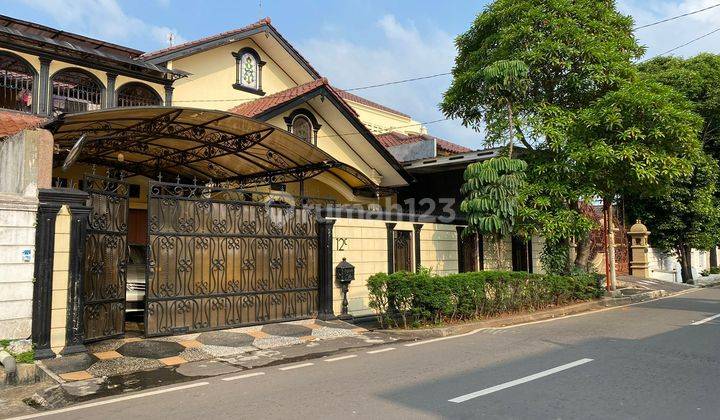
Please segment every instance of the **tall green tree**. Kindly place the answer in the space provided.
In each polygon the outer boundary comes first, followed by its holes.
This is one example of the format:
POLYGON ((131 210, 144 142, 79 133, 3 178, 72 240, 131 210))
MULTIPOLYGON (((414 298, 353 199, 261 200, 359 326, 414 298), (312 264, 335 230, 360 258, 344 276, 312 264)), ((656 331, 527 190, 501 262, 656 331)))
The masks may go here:
MULTIPOLYGON (((577 266, 586 266, 587 235, 592 223, 577 210, 587 190, 579 181, 583 178, 568 162, 568 155, 554 143, 564 144, 570 127, 579 113, 597 99, 635 77, 636 71, 631 61, 645 53, 634 38, 632 18, 618 13, 614 1, 580 0, 496 0, 477 16, 470 29, 456 39, 458 53, 453 70, 453 82, 445 94, 441 107, 446 116, 461 119, 464 125, 480 130, 485 128, 487 146, 504 144, 510 123, 514 125, 517 138, 525 148, 523 159, 528 160, 529 205, 520 219, 528 221, 520 230, 546 237, 546 255, 559 250, 567 256, 570 237, 579 237, 577 266), (513 99, 513 118, 507 119, 507 106, 492 95, 487 95, 487 79, 483 70, 501 61, 520 61, 528 66, 527 88, 513 99)), ((569 269, 569 264, 562 264, 564 272, 569 269)))
POLYGON ((658 57, 643 63, 638 66, 642 77, 658 82, 671 87, 685 96, 691 103, 694 111, 703 118, 703 126, 699 133, 705 151, 717 160, 720 160, 720 55, 705 53, 686 59, 675 57, 658 57))
POLYGON ((687 59, 672 57, 658 57, 638 65, 642 77, 671 87, 685 96, 690 102, 694 111, 703 118, 702 127, 697 134, 707 155, 700 155, 693 164, 693 175, 670 184, 664 193, 656 199, 639 198, 628 202, 633 215, 647 222, 652 228, 651 243, 656 248, 676 255, 681 266, 683 282, 692 282, 692 272, 690 264, 690 253, 692 249, 713 249, 720 240, 720 211, 718 204, 720 193, 718 186, 717 162, 720 157, 720 55, 706 53, 687 59))
MULTIPOLYGON (((702 123, 701 118, 692 112, 690 103, 681 95, 669 87, 649 81, 637 81, 605 95, 581 113, 567 137, 567 144, 561 145, 583 178, 583 182, 602 198, 606 212, 616 198, 622 195, 630 197, 652 197, 660 194, 667 185, 692 175, 694 162, 702 151, 697 135, 702 123)), ((614 256, 611 248, 609 258, 614 256)))
POLYGON ((515 139, 514 119, 516 103, 522 99, 527 90, 529 83, 528 75, 529 69, 525 63, 515 60, 500 60, 488 66, 483 69, 483 81, 480 93, 489 102, 494 102, 500 107, 505 107, 507 111, 508 138, 507 142, 508 148, 508 157, 512 158, 515 139))
POLYGON ((676 255, 681 267, 681 276, 684 283, 691 283, 693 279, 691 264, 691 249, 709 250, 716 246, 720 241, 720 208, 717 197, 718 169, 717 161, 705 153, 701 153, 693 163, 693 171, 690 177, 680 179, 670 184, 656 198, 641 197, 628 201, 628 211, 633 216, 652 226, 650 238, 653 247, 663 252, 676 255))

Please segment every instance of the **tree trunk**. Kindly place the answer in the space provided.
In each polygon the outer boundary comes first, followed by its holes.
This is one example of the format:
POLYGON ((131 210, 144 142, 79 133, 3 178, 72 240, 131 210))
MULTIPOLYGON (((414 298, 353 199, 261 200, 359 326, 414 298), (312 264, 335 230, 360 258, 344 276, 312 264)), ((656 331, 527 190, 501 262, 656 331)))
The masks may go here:
POLYGON ((606 256, 605 254, 606 262, 606 273, 609 287, 612 291, 616 290, 615 250, 615 242, 614 229, 612 217, 612 198, 608 199, 606 196, 603 200, 603 207, 605 219, 606 256))
POLYGON ((509 158, 512 159, 514 140, 514 126, 512 106, 510 101, 508 99, 507 103, 507 107, 509 120, 509 143, 508 141, 509 147, 509 158))
POLYGON ((683 283, 689 284, 693 283, 693 279, 691 261, 691 249, 688 245, 684 244, 678 246, 676 250, 678 257, 678 261, 681 267, 681 278, 683 283))
POLYGON ((591 248, 590 238, 588 234, 583 237, 577 239, 576 246, 576 253, 574 263, 574 268, 582 270, 586 272, 588 268, 588 264, 591 248))

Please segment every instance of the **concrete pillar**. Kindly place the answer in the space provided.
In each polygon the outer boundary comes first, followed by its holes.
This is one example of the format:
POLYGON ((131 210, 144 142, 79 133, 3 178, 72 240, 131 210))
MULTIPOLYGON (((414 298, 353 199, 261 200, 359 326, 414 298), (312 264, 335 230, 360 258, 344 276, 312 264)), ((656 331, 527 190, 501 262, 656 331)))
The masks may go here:
POLYGON ((647 227, 638 220, 631 228, 629 232, 631 243, 631 252, 630 275, 645 278, 650 278, 650 274, 648 248, 649 248, 648 239, 650 233, 647 229, 647 227))
POLYGON ((27 338, 31 333, 33 298, 33 284, 36 255, 36 226, 38 207, 38 189, 50 187, 51 181, 53 142, 52 136, 47 130, 27 130, 19 133, 0 142, 0 338, 27 338))

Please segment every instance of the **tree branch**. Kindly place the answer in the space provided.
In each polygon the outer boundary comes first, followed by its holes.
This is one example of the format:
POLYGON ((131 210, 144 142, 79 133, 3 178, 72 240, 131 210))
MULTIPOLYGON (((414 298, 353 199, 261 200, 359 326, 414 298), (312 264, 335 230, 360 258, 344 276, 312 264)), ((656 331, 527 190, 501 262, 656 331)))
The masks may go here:
POLYGON ((520 140, 523 145, 528 149, 530 150, 534 150, 534 149, 527 140, 522 129, 518 126, 517 128, 516 126, 516 130, 520 135, 520 140))

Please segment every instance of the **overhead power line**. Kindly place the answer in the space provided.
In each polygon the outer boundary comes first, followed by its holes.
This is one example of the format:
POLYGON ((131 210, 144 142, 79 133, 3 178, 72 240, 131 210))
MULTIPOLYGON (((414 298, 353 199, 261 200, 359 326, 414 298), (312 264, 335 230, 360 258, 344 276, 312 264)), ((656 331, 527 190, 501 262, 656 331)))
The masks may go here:
POLYGON ((645 59, 638 61, 640 62, 644 62, 657 57, 663 56, 680 49, 691 44, 718 32, 720 32, 720 28, 716 28, 716 29, 695 38, 682 44, 672 48, 664 52, 645 59))
POLYGON ((704 8, 689 12, 667 18, 647 24, 641 25, 634 28, 636 30, 654 26, 657 25, 685 17, 699 13, 718 7, 720 7, 720 3, 718 3, 704 8))
POLYGON ((427 79, 434 78, 451 74, 451 72, 446 72, 440 73, 430 75, 411 78, 393 81, 377 84, 358 87, 347 89, 343 89, 347 92, 367 89, 380 87, 398 84, 415 81, 427 79))

